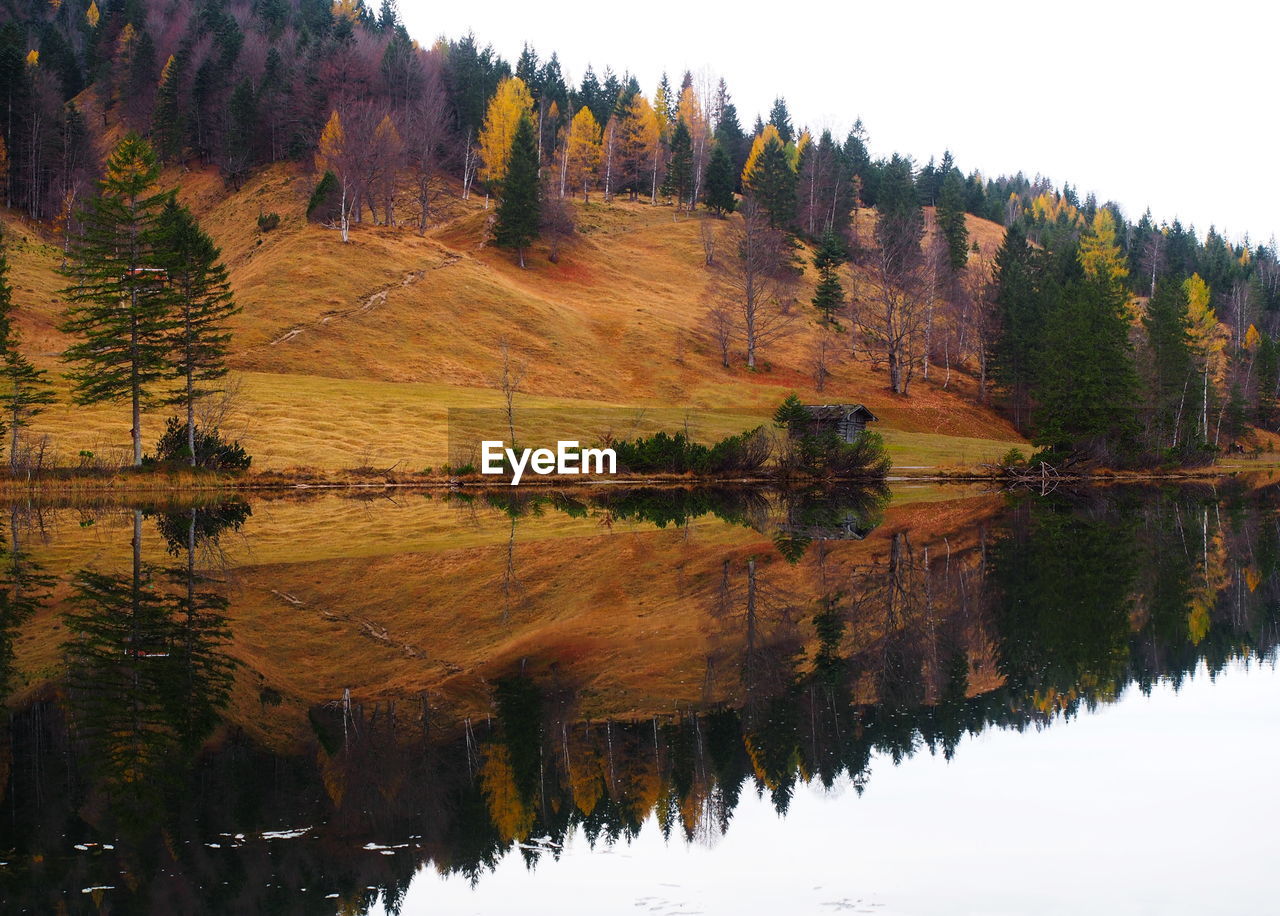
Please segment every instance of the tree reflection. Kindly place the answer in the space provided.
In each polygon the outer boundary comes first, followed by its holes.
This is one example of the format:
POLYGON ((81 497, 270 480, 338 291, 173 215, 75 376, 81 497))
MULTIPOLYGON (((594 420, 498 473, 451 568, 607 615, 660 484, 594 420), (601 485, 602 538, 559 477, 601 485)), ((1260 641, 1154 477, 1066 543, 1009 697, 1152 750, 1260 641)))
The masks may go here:
POLYGON ((85 760, 95 774, 98 787, 122 824, 137 831, 163 818, 165 798, 193 754, 218 722, 229 695, 233 669, 222 648, 229 636, 225 621, 226 597, 196 567, 197 550, 214 542, 231 519, 194 508, 179 518, 166 515, 164 529, 172 552, 185 554, 185 565, 163 569, 143 560, 143 511, 132 512, 131 566, 124 575, 83 568, 72 577, 73 611, 64 616, 68 637, 65 647, 71 718, 77 738, 86 746, 85 760))
MULTIPOLYGON (((307 911, 321 895, 338 894, 341 909, 358 912, 380 894, 395 908, 422 864, 478 881, 510 852, 533 867, 576 835, 593 844, 627 842, 652 818, 672 841, 712 842, 729 828, 743 791, 762 793, 783 813, 801 784, 865 786, 873 759, 902 760, 926 750, 951 758, 970 732, 1045 727, 1082 708, 1207 666, 1214 673, 1236 657, 1274 657, 1280 601, 1280 531, 1275 520, 1276 493, 1180 491, 1019 498, 939 534, 900 521, 867 530, 876 507, 841 508, 736 494, 714 504, 704 496, 609 493, 604 503, 504 500, 512 521, 549 508, 681 526, 709 512, 760 534, 704 546, 703 566, 690 563, 679 597, 706 627, 691 657, 707 657, 708 687, 664 693, 633 714, 591 719, 585 713, 604 681, 578 683, 551 658, 506 654, 455 695, 347 698, 341 705, 309 702, 296 747, 268 750, 235 728, 207 740, 222 719, 244 723, 245 710, 230 710, 226 587, 213 576, 219 535, 244 523, 248 507, 155 514, 174 566, 146 562, 140 514, 133 517, 131 565, 121 574, 82 569, 72 578, 76 608, 66 619, 69 723, 56 720, 56 704, 32 705, 15 719, 13 781, 0 822, 0 840, 33 861, 76 831, 101 838, 125 833, 167 866, 126 862, 141 910, 160 898, 188 912, 307 911), (310 826, 306 842, 254 841, 255 832, 310 826), (804 551, 778 552, 771 543, 779 530, 806 542, 804 551), (59 728, 68 734, 65 753, 47 754, 59 728)), ((50 910, 43 889, 92 883, 82 870, 3 877, 5 896, 50 910)), ((48 591, 31 562, 15 572, 16 539, 11 535, 3 614, 48 591)))

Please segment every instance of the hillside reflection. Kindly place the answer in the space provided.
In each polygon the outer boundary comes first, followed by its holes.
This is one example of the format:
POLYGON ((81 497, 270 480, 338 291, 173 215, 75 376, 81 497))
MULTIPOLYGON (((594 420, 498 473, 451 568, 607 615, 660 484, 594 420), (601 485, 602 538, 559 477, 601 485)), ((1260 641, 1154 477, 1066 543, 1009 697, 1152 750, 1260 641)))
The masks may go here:
MULTIPOLYGON (((580 829, 591 843, 626 842, 652 816, 671 841, 713 842, 729 828, 742 793, 762 792, 785 814, 798 784, 847 778, 861 792, 873 757, 962 754, 962 738, 988 728, 1037 729, 1165 678, 1177 683, 1203 664, 1214 673, 1236 658, 1275 657, 1280 589, 1280 494, 1269 490, 1129 490, 952 501, 914 514, 886 504, 885 493, 658 490, 565 495, 456 497, 430 511, 488 539, 476 546, 396 550, 400 613, 465 623, 483 636, 473 668, 437 660, 443 648, 418 637, 401 641, 398 616, 380 617, 373 598, 387 558, 378 556, 289 562, 264 556, 284 510, 265 503, 84 511, 12 509, 0 564, 0 675, 11 709, 1 749, 0 890, 8 911, 311 912, 329 894, 340 912, 357 912, 380 899, 393 910, 423 865, 478 880, 514 849, 533 867, 580 829), (250 638, 265 617, 309 611, 343 641, 331 683, 348 684, 319 701, 301 689, 305 672, 284 643, 265 647, 250 638), (624 674, 602 635, 558 637, 575 594, 617 578, 633 590, 603 590, 612 641, 660 656, 635 685, 609 693, 624 674), (379 691, 362 684, 355 657, 372 646, 398 680, 379 691), (294 565, 321 593, 282 585, 294 565), (466 580, 453 603, 436 601, 450 578, 466 580), (671 606, 677 615, 649 624, 650 607, 671 606), (686 617, 698 625, 673 641, 668 631, 686 617)), ((310 527, 288 535, 351 539, 328 502, 299 506, 310 527)), ((368 505, 368 524, 387 525, 392 507, 368 505)))

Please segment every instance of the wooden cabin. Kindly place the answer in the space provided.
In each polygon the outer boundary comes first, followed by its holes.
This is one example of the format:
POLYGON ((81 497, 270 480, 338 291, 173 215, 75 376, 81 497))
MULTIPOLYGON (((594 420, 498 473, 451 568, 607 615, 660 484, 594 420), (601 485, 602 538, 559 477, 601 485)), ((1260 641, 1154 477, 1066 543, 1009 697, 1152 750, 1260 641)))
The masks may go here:
POLYGON ((853 443, 865 429, 869 422, 877 422, 878 418, 862 404, 837 404, 835 405, 805 405, 804 409, 809 415, 808 434, 818 434, 833 430, 846 443, 853 443))

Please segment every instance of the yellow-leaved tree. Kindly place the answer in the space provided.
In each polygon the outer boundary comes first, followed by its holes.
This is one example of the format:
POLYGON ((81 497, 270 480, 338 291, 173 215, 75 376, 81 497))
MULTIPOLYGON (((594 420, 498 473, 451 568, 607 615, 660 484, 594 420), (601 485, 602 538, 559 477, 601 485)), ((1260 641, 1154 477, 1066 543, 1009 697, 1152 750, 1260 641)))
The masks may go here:
POLYGON ((585 201, 589 200, 590 189, 595 185, 601 157, 601 130, 598 122, 588 107, 584 106, 575 114, 570 125, 566 150, 568 179, 571 191, 581 191, 585 201))
POLYGON ((1197 274, 1193 274, 1183 282, 1188 303, 1189 335, 1192 346, 1201 359, 1203 380, 1200 401, 1200 433, 1207 441, 1209 433, 1209 419, 1208 415, 1210 386, 1219 395, 1225 390, 1228 363, 1226 345, 1230 337, 1229 329, 1218 321, 1215 310, 1210 306, 1211 290, 1207 283, 1197 274))
POLYGON ((33 68, 38 67, 39 61, 39 53, 37 49, 32 49, 27 53, 25 60, 27 66, 33 68))
POLYGON ((756 165, 767 143, 772 139, 782 144, 781 137, 776 127, 772 124, 767 124, 761 134, 755 138, 741 175, 743 182, 747 182, 754 171, 756 165))
POLYGON ((338 112, 334 109, 322 133, 314 156, 317 171, 332 173, 338 185, 339 197, 339 225, 344 243, 349 241, 349 228, 351 212, 354 201, 355 158, 348 142, 346 133, 338 112))
POLYGON ((1128 275, 1125 257, 1117 239, 1115 218, 1108 208, 1103 207, 1096 212, 1089 231, 1080 239, 1079 260, 1087 276, 1110 284, 1120 284, 1128 275))
POLYGON ((86 21, 90 28, 96 28, 100 20, 100 12, 96 4, 96 0, 92 0, 85 14, 86 21))
POLYGON ((494 95, 490 101, 479 137, 479 145, 482 164, 478 174, 481 180, 492 183, 500 183, 506 174, 507 163, 515 133, 522 116, 531 115, 533 107, 532 97, 525 83, 518 77, 507 77, 500 82, 494 95))

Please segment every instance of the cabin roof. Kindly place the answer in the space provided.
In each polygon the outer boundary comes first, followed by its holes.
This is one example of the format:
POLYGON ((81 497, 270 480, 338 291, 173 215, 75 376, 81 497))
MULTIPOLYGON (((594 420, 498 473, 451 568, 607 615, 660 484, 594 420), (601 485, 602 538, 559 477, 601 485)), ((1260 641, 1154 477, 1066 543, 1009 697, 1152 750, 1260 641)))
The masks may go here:
POLYGON ((813 420, 842 420, 854 415, 862 415, 865 421, 878 421, 877 417, 867 408, 860 404, 832 404, 828 405, 805 405, 804 409, 813 420))

